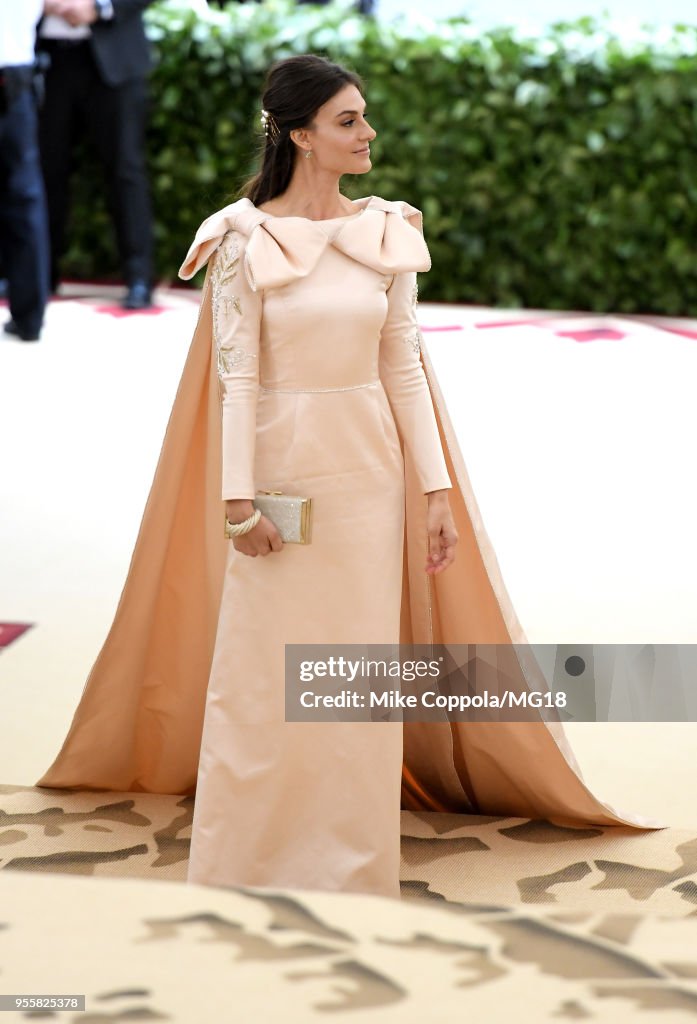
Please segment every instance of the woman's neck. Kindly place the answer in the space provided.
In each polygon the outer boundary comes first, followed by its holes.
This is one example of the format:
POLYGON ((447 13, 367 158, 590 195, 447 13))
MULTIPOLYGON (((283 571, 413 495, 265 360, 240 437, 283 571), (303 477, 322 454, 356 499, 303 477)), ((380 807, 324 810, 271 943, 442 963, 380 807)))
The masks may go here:
POLYGON ((339 190, 339 177, 317 172, 315 168, 305 168, 303 164, 311 160, 298 161, 288 188, 281 194, 263 205, 264 211, 279 216, 296 216, 314 220, 322 220, 345 216, 354 212, 353 205, 339 190))

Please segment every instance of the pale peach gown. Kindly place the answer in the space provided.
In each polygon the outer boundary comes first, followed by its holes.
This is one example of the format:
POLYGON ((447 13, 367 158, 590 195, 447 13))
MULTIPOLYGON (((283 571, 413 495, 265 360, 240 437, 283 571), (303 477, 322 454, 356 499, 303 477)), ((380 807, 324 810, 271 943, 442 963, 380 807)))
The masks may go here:
MULTIPOLYGON (((624 824, 650 829, 662 824, 611 808, 587 790, 560 723, 301 723, 285 721, 285 643, 525 643, 504 586, 416 320, 416 273, 431 266, 417 209, 373 197, 356 201, 356 214, 327 221, 273 217, 241 199, 203 222, 180 273, 188 278, 210 260, 200 315, 116 620, 90 677, 63 749, 38 785, 196 794, 188 879, 198 883, 264 885, 399 894, 400 807, 540 817, 571 825, 624 824), (262 557, 248 558, 222 539, 223 499, 253 497, 260 488, 308 496, 313 501, 313 541, 262 557), (425 492, 448 487, 460 540, 454 565, 431 581, 426 575, 425 492)), ((516 660, 505 658, 500 671, 522 671, 516 660)))

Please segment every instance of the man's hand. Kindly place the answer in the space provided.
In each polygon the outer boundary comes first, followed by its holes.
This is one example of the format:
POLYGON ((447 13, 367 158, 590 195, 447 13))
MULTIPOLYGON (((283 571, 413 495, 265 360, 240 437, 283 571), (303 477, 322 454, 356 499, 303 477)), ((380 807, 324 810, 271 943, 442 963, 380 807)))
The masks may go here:
POLYGON ((97 19, 97 12, 93 0, 44 0, 44 15, 55 15, 64 19, 73 27, 94 23, 97 19))

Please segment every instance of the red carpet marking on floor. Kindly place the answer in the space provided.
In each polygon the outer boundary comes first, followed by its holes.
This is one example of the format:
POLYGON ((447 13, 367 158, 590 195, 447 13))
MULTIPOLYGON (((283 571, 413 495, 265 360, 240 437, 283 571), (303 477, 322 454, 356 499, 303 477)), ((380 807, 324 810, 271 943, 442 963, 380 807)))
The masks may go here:
POLYGON ((525 325, 543 324, 547 322, 547 318, 528 318, 516 320, 494 321, 475 322, 474 326, 479 329, 492 328, 504 328, 525 325))
POLYGON ((123 309, 120 305, 114 305, 112 306, 93 306, 94 310, 98 313, 106 314, 118 318, 139 315, 155 316, 168 311, 174 307, 155 306, 144 309, 134 310, 123 309))
POLYGON ((32 627, 34 623, 0 623, 0 649, 7 647, 14 641, 32 627))
POLYGON ((560 337, 566 337, 579 342, 587 342, 595 340, 620 340, 628 337, 628 333, 609 328, 601 328, 603 327, 574 331, 558 331, 553 332, 560 337))
POLYGON ((551 330, 557 337, 568 338, 581 343, 597 340, 621 340, 629 337, 631 332, 618 330, 614 328, 603 326, 563 330, 559 329, 559 321, 572 321, 576 319, 583 318, 583 314, 552 316, 540 318, 529 318, 516 320, 479 322, 474 325, 476 329, 495 328, 503 328, 525 326, 537 326, 545 330, 551 330))
POLYGON ((658 329, 681 336, 692 339, 697 339, 697 330, 684 329, 671 326, 660 325, 657 329, 658 329))

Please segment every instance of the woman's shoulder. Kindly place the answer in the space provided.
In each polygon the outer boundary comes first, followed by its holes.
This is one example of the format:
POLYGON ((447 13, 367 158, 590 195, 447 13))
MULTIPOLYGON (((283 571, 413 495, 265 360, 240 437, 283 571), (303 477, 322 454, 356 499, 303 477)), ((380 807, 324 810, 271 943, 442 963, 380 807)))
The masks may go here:
POLYGON ((421 210, 417 207, 404 200, 388 200, 378 196, 371 196, 368 201, 368 208, 385 211, 383 212, 393 215, 408 223, 423 235, 423 218, 421 210))
POLYGON ((407 218, 411 215, 416 214, 422 215, 420 209, 405 200, 399 199, 387 199, 380 196, 370 196, 365 200, 367 207, 380 210, 384 210, 385 212, 397 214, 407 218))
POLYGON ((255 252, 245 254, 245 264, 257 287, 276 286, 288 277, 288 267, 295 268, 290 277, 306 275, 315 265, 328 243, 356 260, 383 272, 392 272, 403 269, 428 270, 431 264, 423 238, 421 210, 404 200, 389 200, 379 196, 369 196, 353 200, 356 213, 345 217, 346 223, 330 238, 324 225, 302 217, 276 216, 259 208, 248 198, 239 199, 209 216, 200 226, 179 273, 180 278, 189 279, 205 265, 219 246, 233 234, 238 255, 251 247, 255 252))
POLYGON ((179 271, 179 276, 183 279, 190 279, 205 265, 226 236, 233 232, 240 236, 240 243, 244 244, 245 239, 249 236, 256 225, 266 216, 256 209, 249 199, 242 198, 214 212, 203 221, 197 230, 188 252, 179 271))

